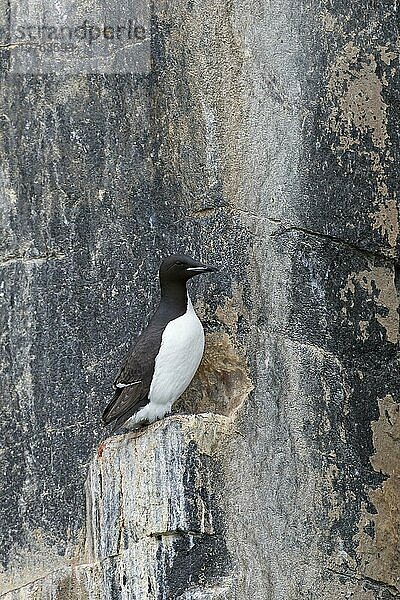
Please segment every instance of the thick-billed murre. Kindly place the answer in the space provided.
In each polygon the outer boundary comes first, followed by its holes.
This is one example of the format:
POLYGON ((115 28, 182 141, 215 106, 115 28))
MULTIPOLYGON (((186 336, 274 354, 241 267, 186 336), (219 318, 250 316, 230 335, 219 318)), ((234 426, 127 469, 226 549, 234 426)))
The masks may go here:
POLYGON ((188 280, 197 275, 218 269, 202 264, 185 255, 175 254, 163 260, 159 270, 159 275, 161 290, 161 301, 148 326, 138 338, 134 347, 123 363, 121 370, 114 383, 115 392, 112 400, 103 413, 103 421, 106 426, 114 421, 113 432, 124 425, 129 429, 136 429, 145 424, 153 422, 169 413, 173 404, 183 393, 191 381, 200 363, 204 349, 204 333, 202 325, 193 308, 186 286, 188 280))

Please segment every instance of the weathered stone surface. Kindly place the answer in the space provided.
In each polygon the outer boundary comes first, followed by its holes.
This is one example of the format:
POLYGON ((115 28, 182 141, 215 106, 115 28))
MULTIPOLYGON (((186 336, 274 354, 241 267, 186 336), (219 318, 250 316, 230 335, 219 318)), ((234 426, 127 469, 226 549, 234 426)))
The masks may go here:
POLYGON ((120 588, 121 597, 126 599, 177 598, 187 592, 215 586, 219 588, 231 571, 231 562, 224 537, 225 525, 220 506, 223 487, 216 449, 230 432, 232 424, 228 418, 210 414, 193 417, 172 417, 167 422, 151 427, 152 435, 140 434, 108 441, 100 447, 97 460, 91 465, 87 487, 88 509, 87 541, 89 560, 100 564, 106 584, 105 597, 113 597, 112 586, 120 588))
POLYGON ((152 73, 144 75, 18 76, 7 73, 7 49, 3 49, 1 166, 1 413, 1 591, 7 600, 48 599, 156 597, 295 600, 400 598, 398 452, 399 309, 398 182, 398 50, 394 3, 272 1, 161 0, 152 6, 152 73), (158 298, 155 272, 161 256, 178 248, 222 267, 219 276, 196 282, 191 291, 207 328, 209 345, 203 368, 179 408, 217 414, 174 416, 139 436, 108 441, 101 457, 91 459, 101 437, 98 416, 107 399, 115 369, 158 298), (86 524, 84 484, 89 469, 86 524), (204 502, 204 522, 198 519, 204 502))

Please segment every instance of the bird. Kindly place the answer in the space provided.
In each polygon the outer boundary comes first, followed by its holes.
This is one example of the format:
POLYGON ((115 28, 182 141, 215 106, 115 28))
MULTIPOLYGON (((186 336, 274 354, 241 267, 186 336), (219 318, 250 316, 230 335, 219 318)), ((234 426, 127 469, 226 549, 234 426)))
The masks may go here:
POLYGON ((136 430, 160 419, 169 413, 173 404, 185 391, 195 374, 201 361, 204 350, 204 332, 202 324, 195 312, 187 290, 187 282, 193 277, 204 273, 218 271, 215 267, 205 265, 184 254, 174 254, 164 258, 159 269, 159 279, 161 291, 160 303, 144 331, 139 335, 133 348, 123 362, 119 373, 114 382, 114 396, 103 412, 102 419, 105 426, 113 424, 112 433, 123 427, 128 430, 136 430))

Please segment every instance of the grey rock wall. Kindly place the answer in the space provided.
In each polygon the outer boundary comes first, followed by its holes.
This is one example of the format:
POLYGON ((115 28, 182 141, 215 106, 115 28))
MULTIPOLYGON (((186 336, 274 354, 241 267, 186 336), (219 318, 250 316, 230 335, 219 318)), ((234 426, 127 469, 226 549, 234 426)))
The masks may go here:
MULTIPOLYGON (((152 6, 152 70, 143 75, 16 75, 6 71, 11 47, 2 47, 1 236, 1 529, 2 595, 6 600, 156 598, 295 600, 400 598, 399 547, 399 464, 398 125, 398 46, 394 4, 314 1, 159 1, 152 6), (176 408, 179 413, 137 435, 118 437, 101 444, 99 413, 107 401, 115 369, 157 300, 156 270, 161 256, 178 248, 222 267, 219 276, 196 283, 191 292, 207 331, 207 352, 199 374, 176 408)), ((4 24, 9 5, 2 5, 4 24)))

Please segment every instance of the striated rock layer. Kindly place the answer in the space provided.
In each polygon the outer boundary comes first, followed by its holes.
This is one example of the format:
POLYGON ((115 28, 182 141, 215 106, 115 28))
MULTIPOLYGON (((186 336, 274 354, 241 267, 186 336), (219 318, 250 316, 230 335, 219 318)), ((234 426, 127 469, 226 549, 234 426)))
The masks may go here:
MULTIPOLYGON (((107 442, 100 450, 96 461, 92 463, 87 484, 88 518, 87 542, 89 560, 101 565, 105 597, 113 597, 113 590, 121 590, 121 598, 169 598, 195 595, 197 589, 207 591, 208 586, 230 590, 231 560, 226 547, 224 519, 220 505, 223 492, 223 483, 218 451, 233 426, 226 417, 209 415, 170 418, 138 437, 128 436, 107 442)), ((214 597, 212 587, 208 593, 210 598, 214 597)))
POLYGON ((221 506, 223 495, 223 478, 219 456, 224 443, 232 433, 233 421, 223 416, 206 414, 195 416, 174 416, 152 426, 143 433, 114 437, 101 444, 90 466, 86 487, 87 516, 85 549, 80 562, 44 575, 35 581, 3 595, 6 600, 68 598, 122 598, 128 600, 183 598, 229 598, 233 592, 232 562, 225 540, 225 526, 221 506))

